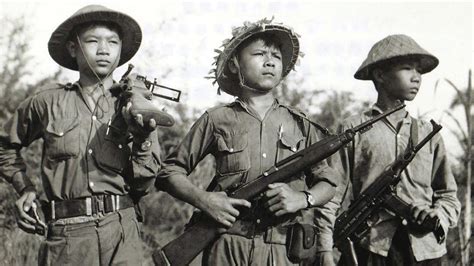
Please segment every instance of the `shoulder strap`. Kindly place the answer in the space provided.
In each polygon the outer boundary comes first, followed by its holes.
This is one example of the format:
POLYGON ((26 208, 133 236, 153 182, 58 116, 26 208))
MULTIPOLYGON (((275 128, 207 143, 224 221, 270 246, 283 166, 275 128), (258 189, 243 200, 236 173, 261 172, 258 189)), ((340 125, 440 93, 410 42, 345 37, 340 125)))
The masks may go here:
POLYGON ((307 136, 309 132, 309 128, 306 128, 306 124, 304 123, 304 119, 305 120, 318 129, 326 136, 331 135, 331 132, 326 128, 308 118, 306 114, 297 108, 291 106, 283 105, 282 106, 284 107, 292 114, 298 118, 303 121, 303 131, 305 135, 305 137, 307 136))
POLYGON ((414 118, 412 116, 411 121, 412 121, 410 131, 410 135, 409 142, 408 144, 410 148, 412 148, 416 145, 418 144, 418 121, 414 118))

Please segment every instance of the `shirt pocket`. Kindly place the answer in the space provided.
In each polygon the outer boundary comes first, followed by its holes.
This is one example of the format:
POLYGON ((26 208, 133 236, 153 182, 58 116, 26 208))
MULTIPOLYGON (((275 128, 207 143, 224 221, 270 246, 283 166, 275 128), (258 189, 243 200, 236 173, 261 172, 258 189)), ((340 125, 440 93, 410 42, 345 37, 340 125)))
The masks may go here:
POLYGON ((248 147, 248 132, 234 132, 232 133, 224 132, 216 134, 217 144, 216 169, 219 175, 224 176, 246 171, 250 168, 250 161, 248 147))
POLYGON ((127 143, 123 143, 111 137, 107 134, 101 144, 94 147, 92 147, 93 151, 92 155, 99 168, 105 171, 111 171, 115 173, 121 174, 127 165, 128 165, 131 158, 131 152, 130 148, 127 143))
POLYGON ((300 133, 298 134, 283 134, 279 140, 278 147, 278 161, 280 161, 285 158, 290 156, 303 149, 304 147, 304 143, 305 137, 300 133))
MULTIPOLYGON (((278 145, 278 151, 277 149, 278 156, 277 160, 280 161, 296 153, 304 148, 305 138, 300 132, 295 134, 283 134, 279 140, 278 145)), ((295 175, 289 180, 285 181, 289 186, 295 190, 300 191, 306 189, 305 182, 301 181, 305 179, 304 173, 300 173, 295 175)))
POLYGON ((49 122, 45 130, 45 153, 48 158, 55 160, 65 159, 70 157, 74 157, 78 156, 79 152, 80 129, 79 125, 79 121, 75 118, 69 119, 61 119, 49 122))

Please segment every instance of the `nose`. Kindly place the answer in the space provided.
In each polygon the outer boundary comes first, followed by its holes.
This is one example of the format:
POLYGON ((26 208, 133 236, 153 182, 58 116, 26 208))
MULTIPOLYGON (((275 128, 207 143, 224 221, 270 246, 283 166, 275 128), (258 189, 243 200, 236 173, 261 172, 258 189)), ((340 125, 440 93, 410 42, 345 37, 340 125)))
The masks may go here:
POLYGON ((272 57, 271 56, 267 56, 265 62, 265 66, 268 67, 275 67, 275 62, 274 62, 272 57))
POLYGON ((419 70, 418 69, 414 69, 413 71, 412 82, 415 82, 420 83, 421 81, 421 74, 419 70))
POLYGON ((100 41, 98 47, 97 53, 100 54, 109 54, 109 47, 107 42, 105 41, 100 41))

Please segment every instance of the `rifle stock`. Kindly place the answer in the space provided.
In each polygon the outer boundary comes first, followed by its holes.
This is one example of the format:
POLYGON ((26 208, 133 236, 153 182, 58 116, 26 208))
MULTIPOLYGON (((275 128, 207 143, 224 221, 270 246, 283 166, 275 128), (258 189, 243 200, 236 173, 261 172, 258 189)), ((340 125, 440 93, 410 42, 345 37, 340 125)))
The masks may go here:
MULTIPOLYGON (((443 128, 432 120, 433 130, 418 144, 414 147, 406 151, 403 155, 384 170, 373 183, 368 186, 355 201, 351 204, 347 210, 337 217, 334 230, 334 243, 336 247, 347 252, 346 241, 349 240, 357 243, 363 238, 372 225, 374 216, 382 207, 386 207, 394 212, 403 219, 409 220, 411 215, 410 209, 410 205, 394 194, 395 187, 401 179, 400 175, 413 159, 418 151, 436 134, 443 128)), ((425 219, 421 228, 433 232, 439 241, 444 238, 444 231, 440 225, 438 217, 425 219)), ((345 260, 346 265, 357 265, 357 257, 354 264, 354 260, 345 260)))
MULTIPOLYGON (((309 167, 326 159, 335 153, 344 145, 351 141, 357 132, 363 132, 369 129, 374 123, 398 110, 402 109, 406 106, 402 104, 361 124, 338 135, 333 135, 323 139, 296 153, 282 160, 255 179, 228 193, 230 197, 249 200, 266 190, 268 185, 277 182, 281 182, 297 174, 302 172, 309 167)), ((183 266, 189 264, 205 247, 213 242, 218 236, 218 223, 208 221, 204 222, 201 221, 191 226, 180 236, 166 245, 163 249, 154 251, 153 257, 155 265, 163 266, 167 265, 178 266, 183 266), (163 255, 170 264, 166 264, 163 259, 163 255)))

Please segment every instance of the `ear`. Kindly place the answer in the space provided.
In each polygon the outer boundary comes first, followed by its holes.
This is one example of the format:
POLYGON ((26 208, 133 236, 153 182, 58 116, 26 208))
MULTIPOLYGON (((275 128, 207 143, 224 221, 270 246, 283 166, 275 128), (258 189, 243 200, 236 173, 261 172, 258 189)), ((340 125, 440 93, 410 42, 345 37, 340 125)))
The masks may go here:
POLYGON ((372 69, 372 73, 373 79, 374 81, 379 84, 383 83, 384 79, 384 73, 381 69, 377 68, 376 67, 373 71, 372 69))
POLYGON ((234 55, 228 63, 228 67, 231 72, 231 73, 236 74, 238 73, 238 68, 236 64, 238 64, 237 58, 234 55))
POLYGON ((66 43, 66 47, 69 53, 72 58, 76 58, 76 43, 72 42, 73 41, 69 41, 66 43))

